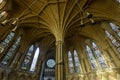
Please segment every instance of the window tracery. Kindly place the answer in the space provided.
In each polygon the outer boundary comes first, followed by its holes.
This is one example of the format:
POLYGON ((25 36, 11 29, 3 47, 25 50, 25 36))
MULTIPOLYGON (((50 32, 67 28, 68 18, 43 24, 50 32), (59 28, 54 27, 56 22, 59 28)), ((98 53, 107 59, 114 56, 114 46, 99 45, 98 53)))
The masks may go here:
POLYGON ((82 72, 80 70, 80 63, 78 55, 76 50, 74 50, 74 55, 75 67, 75 71, 78 73, 82 72))
POLYGON ((12 40, 14 38, 15 34, 14 32, 10 32, 7 36, 0 44, 0 53, 2 53, 12 40))
POLYGON ((92 46, 96 55, 97 58, 102 68, 107 68, 107 66, 103 57, 97 45, 93 42, 92 41, 92 46))
POLYGON ((21 69, 26 70, 27 70, 28 66, 29 68, 30 62, 32 58, 34 47, 34 45, 31 45, 26 55, 22 65, 21 69))
POLYGON ((72 54, 69 50, 68 55, 69 68, 69 72, 72 73, 77 72, 75 73, 80 73, 81 72, 80 65, 81 67, 80 63, 77 51, 75 50, 74 49, 73 56, 72 55, 72 54))
POLYGON ((74 73, 74 68, 72 56, 71 52, 69 50, 68 55, 68 59, 69 71, 70 73, 74 73))
POLYGON ((120 30, 118 29, 120 29, 117 25, 113 23, 109 23, 110 25, 110 26, 115 33, 120 37, 120 30))
POLYGON ((6 56, 4 58, 1 63, 5 65, 8 64, 8 63, 13 56, 13 54, 14 54, 17 47, 18 47, 21 40, 21 36, 17 38, 16 42, 14 42, 14 43, 8 51, 6 56))
POLYGON ((94 56, 92 51, 88 45, 86 47, 87 53, 91 63, 93 69, 97 69, 97 63, 94 56))
POLYGON ((107 36, 111 41, 111 42, 117 50, 120 54, 120 44, 118 40, 111 34, 106 30, 105 31, 105 32, 107 36))

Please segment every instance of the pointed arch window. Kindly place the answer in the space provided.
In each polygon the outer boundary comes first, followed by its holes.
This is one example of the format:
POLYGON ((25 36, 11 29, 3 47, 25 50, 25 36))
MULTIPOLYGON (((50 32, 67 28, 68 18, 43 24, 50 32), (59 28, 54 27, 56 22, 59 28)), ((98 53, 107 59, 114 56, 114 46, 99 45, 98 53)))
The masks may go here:
POLYGON ((81 72, 80 69, 80 63, 77 51, 75 49, 74 51, 74 56, 75 68, 75 72, 80 73, 81 72))
POLYGON ((2 53, 5 49, 6 48, 7 48, 9 44, 12 40, 14 38, 15 34, 14 32, 10 32, 7 36, 0 44, 0 53, 2 53))
POLYGON ((87 54, 91 63, 93 69, 97 69, 97 63, 94 56, 92 51, 88 45, 86 47, 87 54))
POLYGON ((35 52, 33 60, 31 66, 30 71, 34 72, 35 71, 38 58, 40 51, 40 49, 38 47, 35 52))
POLYGON ((4 58, 1 63, 5 65, 8 64, 8 63, 12 58, 17 48, 18 47, 21 40, 21 36, 17 38, 17 39, 13 44, 7 53, 7 54, 4 58))
POLYGON ((107 36, 111 41, 112 43, 120 54, 120 42, 112 35, 106 30, 105 31, 105 32, 107 36))
POLYGON ((109 23, 110 25, 110 26, 115 33, 117 33, 117 34, 120 38, 120 30, 118 29, 120 29, 117 25, 113 23, 109 23))
POLYGON ((81 71, 81 67, 79 59, 78 54, 76 50, 75 49, 72 56, 72 54, 69 50, 68 53, 68 61, 69 69, 69 73, 75 73, 73 72, 77 73, 80 73, 81 71))
POLYGON ((92 46, 94 50, 94 52, 102 68, 107 68, 107 66, 105 61, 97 45, 93 42, 92 41, 92 46))
POLYGON ((34 49, 34 45, 31 45, 27 53, 26 54, 25 58, 22 65, 21 69, 26 70, 29 68, 33 54, 34 49))
POLYGON ((68 59, 69 71, 70 73, 74 73, 74 68, 72 56, 71 52, 69 50, 68 55, 68 59))

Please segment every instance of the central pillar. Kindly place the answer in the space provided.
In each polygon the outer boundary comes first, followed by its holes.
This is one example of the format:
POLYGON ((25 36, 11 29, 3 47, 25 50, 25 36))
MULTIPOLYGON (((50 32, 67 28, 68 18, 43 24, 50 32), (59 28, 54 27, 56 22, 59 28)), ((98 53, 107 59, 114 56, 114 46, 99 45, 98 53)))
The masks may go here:
POLYGON ((63 45, 63 41, 56 41, 56 65, 55 69, 56 69, 55 75, 56 79, 54 80, 64 80, 63 77, 64 79, 63 74, 63 50, 62 49, 63 45))

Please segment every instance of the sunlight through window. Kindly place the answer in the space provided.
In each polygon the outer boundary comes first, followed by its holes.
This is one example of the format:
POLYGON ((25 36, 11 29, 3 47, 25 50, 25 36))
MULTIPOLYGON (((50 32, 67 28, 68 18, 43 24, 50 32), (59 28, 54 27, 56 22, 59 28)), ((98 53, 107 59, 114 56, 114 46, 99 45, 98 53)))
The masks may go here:
POLYGON ((30 70, 31 71, 35 71, 35 69, 38 57, 40 52, 39 53, 39 48, 37 48, 34 56, 30 70))

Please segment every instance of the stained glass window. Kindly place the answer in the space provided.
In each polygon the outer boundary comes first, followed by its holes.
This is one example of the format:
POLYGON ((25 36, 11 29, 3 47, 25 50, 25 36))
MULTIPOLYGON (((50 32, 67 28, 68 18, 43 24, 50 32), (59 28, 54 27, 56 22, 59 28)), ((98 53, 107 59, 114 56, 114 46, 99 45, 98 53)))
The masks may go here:
POLYGON ((10 42, 14 37, 15 33, 14 32, 10 32, 7 36, 0 44, 0 53, 2 53, 7 46, 8 46, 10 42))
POLYGON ((75 67, 75 71, 78 73, 82 72, 80 70, 80 63, 78 55, 76 50, 74 50, 74 55, 75 67))
POLYGON ((72 56, 71 52, 69 50, 68 55, 68 59, 69 71, 70 73, 74 73, 74 68, 72 56))
POLYGON ((31 71, 35 71, 36 65, 40 51, 39 52, 39 48, 37 48, 35 52, 34 56, 30 70, 31 71))
POLYGON ((26 55, 23 63, 21 69, 27 70, 30 64, 32 58, 34 47, 35 46, 31 45, 26 55))
POLYGON ((87 53, 91 63, 93 69, 97 69, 97 65, 94 55, 93 57, 93 53, 89 46, 87 45, 86 47, 87 53))
POLYGON ((93 42, 92 41, 92 46, 96 55, 96 57, 97 57, 100 64, 102 68, 106 68, 107 66, 103 57, 97 45, 93 42))
MULTIPOLYGON (((13 55, 15 52, 15 51, 19 44, 21 39, 21 37, 18 37, 17 39, 11 47, 7 53, 7 54, 4 58, 1 63, 7 65, 5 64, 9 64, 8 63, 13 56, 13 55)), ((8 42, 8 41, 7 40, 7 42, 8 42)))
POLYGON ((112 43, 116 48, 119 53, 120 53, 120 42, 112 35, 106 30, 105 31, 105 32, 107 36, 111 41, 112 43))
POLYGON ((110 26, 114 32, 116 32, 119 37, 120 37, 120 30, 118 29, 120 29, 116 24, 112 23, 110 23, 110 26))

